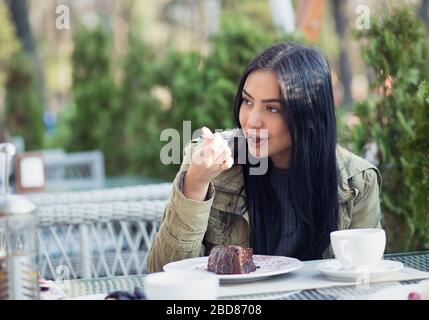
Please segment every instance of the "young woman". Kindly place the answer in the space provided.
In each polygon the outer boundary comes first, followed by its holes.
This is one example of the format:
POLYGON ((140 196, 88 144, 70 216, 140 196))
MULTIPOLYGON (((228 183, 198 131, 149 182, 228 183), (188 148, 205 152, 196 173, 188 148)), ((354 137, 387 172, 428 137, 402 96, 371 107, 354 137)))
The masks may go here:
POLYGON ((236 98, 234 112, 236 123, 247 138, 247 151, 244 163, 238 164, 227 144, 219 135, 214 135, 205 127, 204 136, 198 143, 187 147, 184 160, 174 182, 173 190, 166 208, 163 220, 148 257, 148 272, 162 271, 163 266, 170 262, 209 254, 212 246, 232 244, 253 248, 255 254, 280 255, 306 260, 333 257, 330 245, 330 233, 335 230, 354 228, 379 228, 381 217, 379 198, 381 178, 377 169, 368 162, 337 145, 335 112, 330 69, 326 58, 315 48, 292 43, 280 43, 264 51, 249 64, 240 81, 236 98), (248 161, 250 157, 267 160, 268 168, 264 174, 252 174, 253 162, 248 161))

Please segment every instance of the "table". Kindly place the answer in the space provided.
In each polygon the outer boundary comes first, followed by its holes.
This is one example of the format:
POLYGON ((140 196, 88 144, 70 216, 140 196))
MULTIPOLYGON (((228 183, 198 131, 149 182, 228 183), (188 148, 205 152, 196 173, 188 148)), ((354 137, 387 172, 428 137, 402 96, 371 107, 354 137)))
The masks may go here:
MULTIPOLYGON (((136 286, 142 287, 144 275, 133 275, 127 276, 110 277, 80 280, 73 280, 65 281, 60 284, 61 289, 65 292, 68 297, 75 297, 116 291, 121 290, 133 291, 136 286)), ((233 296, 219 299, 236 300, 243 300, 247 299, 258 300, 327 300, 350 299, 357 299, 355 285, 350 286, 334 287, 319 289, 313 289, 296 292, 292 292, 288 291, 272 293, 233 296)), ((417 269, 422 271, 429 272, 429 251, 423 251, 421 252, 414 252, 395 254, 386 254, 383 258, 402 262, 405 266, 417 269)), ((369 289, 359 294, 371 294, 378 290, 392 285, 392 282, 381 282, 379 283, 372 283, 369 289)), ((416 283, 420 281, 412 280, 414 281, 401 281, 400 284, 407 284, 416 283)))

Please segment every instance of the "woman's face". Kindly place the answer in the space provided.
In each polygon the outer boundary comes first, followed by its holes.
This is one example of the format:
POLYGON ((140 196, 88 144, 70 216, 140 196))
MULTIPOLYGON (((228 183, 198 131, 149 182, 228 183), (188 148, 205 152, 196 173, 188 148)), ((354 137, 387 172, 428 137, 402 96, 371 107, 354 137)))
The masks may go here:
POLYGON ((289 168, 290 152, 292 144, 290 134, 280 111, 282 107, 281 102, 281 92, 276 75, 272 71, 259 69, 254 71, 248 75, 243 88, 242 97, 242 104, 240 108, 239 119, 242 128, 245 134, 249 138, 248 143, 249 151, 253 157, 260 158, 270 157, 275 167, 282 168, 289 168))

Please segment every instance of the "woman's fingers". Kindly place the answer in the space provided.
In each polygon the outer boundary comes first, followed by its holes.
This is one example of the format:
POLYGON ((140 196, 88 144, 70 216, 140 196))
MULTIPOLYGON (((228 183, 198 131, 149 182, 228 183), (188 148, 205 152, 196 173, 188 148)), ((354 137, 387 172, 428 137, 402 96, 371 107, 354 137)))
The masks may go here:
POLYGON ((208 135, 204 135, 204 143, 200 151, 200 155, 202 158, 202 160, 208 167, 214 164, 220 164, 225 160, 223 159, 218 162, 220 157, 226 152, 224 151, 229 149, 229 148, 226 142, 223 138, 218 135, 213 135, 213 138, 209 139, 208 135))
POLYGON ((206 181, 210 181, 222 172, 230 168, 233 164, 233 160, 231 157, 232 153, 226 140, 221 135, 212 133, 207 127, 202 127, 203 135, 203 142, 200 146, 198 151, 192 159, 192 172, 201 178, 206 181))
POLYGON ((207 143, 213 140, 214 139, 214 135, 209 128, 205 127, 203 127, 202 130, 204 141, 204 142, 208 142, 207 143))
POLYGON ((234 161, 230 160, 232 154, 227 142, 222 136, 212 133, 208 127, 202 127, 203 135, 203 142, 196 158, 193 159, 194 164, 203 166, 200 168, 205 168, 211 171, 215 172, 219 170, 223 171, 226 168, 230 167, 230 163, 234 161), (223 169, 220 169, 221 166, 223 169), (224 163, 228 162, 228 164, 224 163))
POLYGON ((226 161, 227 159, 231 157, 231 151, 226 142, 224 143, 222 143, 221 148, 220 146, 219 152, 215 160, 215 163, 220 165, 226 161))
POLYGON ((220 170, 224 171, 230 169, 233 165, 234 162, 232 158, 230 157, 220 166, 220 170))

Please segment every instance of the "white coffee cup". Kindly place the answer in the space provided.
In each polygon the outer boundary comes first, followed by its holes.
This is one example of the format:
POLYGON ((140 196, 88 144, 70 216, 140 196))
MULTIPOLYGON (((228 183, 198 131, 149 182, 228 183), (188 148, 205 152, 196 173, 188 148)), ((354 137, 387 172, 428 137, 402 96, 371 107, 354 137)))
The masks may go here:
POLYGON ((150 300, 213 300, 218 298, 219 279, 213 274, 207 272, 193 271, 170 271, 168 272, 161 272, 149 274, 143 278, 143 288, 146 298, 150 300))
POLYGON ((336 258, 339 260, 345 269, 353 269, 362 267, 373 268, 381 261, 385 250, 386 242, 385 230, 381 229, 372 228, 374 229, 353 229, 337 231, 331 233, 330 236, 332 248, 336 258))

